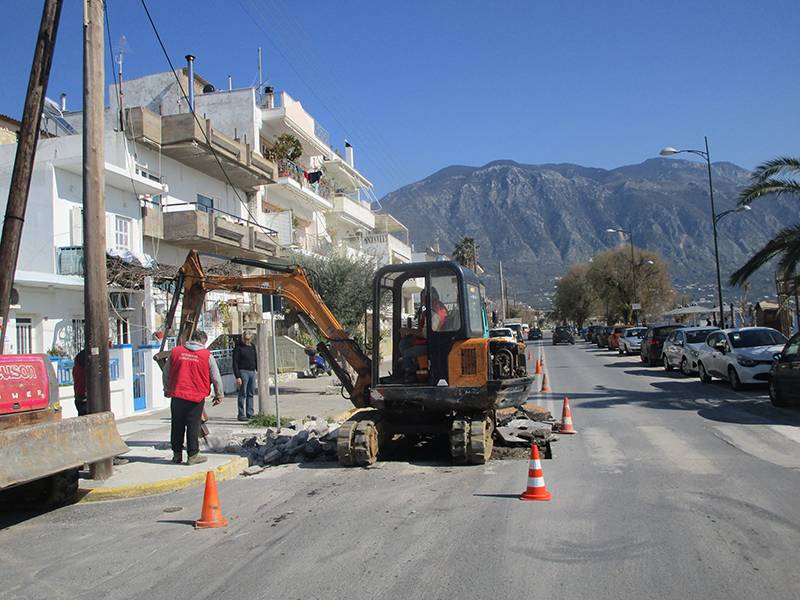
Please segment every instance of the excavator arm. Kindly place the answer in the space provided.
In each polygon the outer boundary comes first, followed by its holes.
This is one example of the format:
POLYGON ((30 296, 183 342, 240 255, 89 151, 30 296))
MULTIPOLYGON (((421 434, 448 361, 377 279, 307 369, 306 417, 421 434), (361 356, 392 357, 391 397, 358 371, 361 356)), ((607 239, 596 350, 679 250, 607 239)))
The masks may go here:
MULTIPOLYGON (((358 345, 347 333, 316 291, 312 287, 305 271, 299 266, 287 267, 260 262, 234 259, 237 263, 269 269, 278 272, 261 275, 231 276, 205 275, 197 251, 191 250, 180 270, 178 284, 182 284, 183 301, 178 341, 180 345, 189 339, 197 324, 207 292, 218 290, 276 295, 282 296, 295 307, 297 311, 308 316, 331 345, 357 373, 357 379, 354 385, 348 373, 335 361, 325 345, 321 343, 318 348, 327 359, 349 393, 352 403, 359 408, 367 406, 367 395, 371 380, 371 362, 358 345)), ((174 314, 175 300, 170 312, 174 314)))

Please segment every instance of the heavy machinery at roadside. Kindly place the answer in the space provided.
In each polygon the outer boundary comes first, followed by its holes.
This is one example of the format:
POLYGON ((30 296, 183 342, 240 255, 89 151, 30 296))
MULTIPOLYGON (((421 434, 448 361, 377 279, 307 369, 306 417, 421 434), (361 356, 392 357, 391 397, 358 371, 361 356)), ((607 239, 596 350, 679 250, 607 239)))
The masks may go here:
POLYGON ((48 357, 41 354, 21 354, 17 355, 0 355, 0 500, 13 499, 17 503, 22 502, 47 506, 70 501, 78 490, 78 470, 82 465, 110 458, 128 451, 118 433, 112 412, 104 412, 62 420, 58 386, 54 370, 48 357))
MULTIPOLYGON (((235 276, 205 275, 197 252, 192 249, 178 274, 174 293, 165 324, 170 329, 182 295, 182 304, 178 343, 187 341, 198 323, 206 293, 217 290, 279 295, 291 303, 303 320, 311 320, 323 337, 316 349, 328 361, 354 406, 359 409, 340 427, 337 442, 338 461, 344 466, 365 466, 376 462, 382 443, 399 435, 427 436, 441 434, 449 436, 450 452, 455 463, 483 464, 492 456, 496 409, 522 406, 531 390, 534 379, 527 374, 524 345, 488 338, 482 287, 474 273, 451 261, 389 265, 378 270, 373 279, 372 316, 372 340, 379 340, 386 335, 381 325, 387 321, 391 329, 391 367, 383 374, 379 343, 374 343, 371 357, 349 336, 312 285, 312 277, 302 268, 246 259, 230 259, 233 263, 265 270, 264 274, 235 276), (429 316, 436 309, 442 317, 434 330, 432 318, 424 319, 427 353, 420 358, 412 381, 403 371, 400 344, 403 321, 404 284, 422 281, 424 289, 438 292, 426 294, 422 310, 429 316), (355 373, 355 382, 339 360, 345 361, 355 373)), ((161 352, 155 359, 163 361, 167 355, 161 352)))

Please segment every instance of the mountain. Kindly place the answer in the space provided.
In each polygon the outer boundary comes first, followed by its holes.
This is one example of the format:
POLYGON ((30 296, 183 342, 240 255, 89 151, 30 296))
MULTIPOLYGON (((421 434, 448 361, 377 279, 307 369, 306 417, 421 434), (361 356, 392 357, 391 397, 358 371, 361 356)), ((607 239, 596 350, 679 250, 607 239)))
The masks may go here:
MULTIPOLYGON (((412 242, 418 249, 438 242, 442 251, 451 253, 456 242, 464 236, 474 237, 479 247, 479 261, 486 271, 482 277, 491 296, 499 295, 498 261, 502 259, 511 297, 535 306, 548 306, 556 280, 571 263, 586 261, 596 252, 624 242, 619 234, 606 233, 608 227, 632 228, 636 246, 656 251, 670 263, 675 287, 695 299, 710 302, 716 297, 714 255, 706 163, 658 158, 610 170, 568 164, 527 165, 508 160, 495 161, 480 167, 453 165, 386 195, 380 204, 409 228, 412 242)), ((718 225, 720 259, 723 281, 781 227, 800 220, 800 203, 790 198, 758 200, 751 211, 727 215, 718 225)), ((711 165, 717 214, 735 206, 739 190, 747 184, 750 172, 733 164, 722 162, 711 165)), ((766 268, 753 279, 748 299, 775 295, 772 271, 766 268)), ((725 288, 727 299, 743 295, 743 290, 725 288)))

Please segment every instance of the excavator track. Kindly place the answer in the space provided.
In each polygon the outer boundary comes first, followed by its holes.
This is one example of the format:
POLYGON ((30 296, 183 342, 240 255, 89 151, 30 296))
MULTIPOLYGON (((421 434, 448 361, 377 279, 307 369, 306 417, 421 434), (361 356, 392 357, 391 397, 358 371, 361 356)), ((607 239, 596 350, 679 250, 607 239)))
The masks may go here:
POLYGON ((452 460, 456 464, 467 464, 469 457, 469 437, 470 421, 460 417, 458 417, 452 421, 449 438, 450 438, 450 448, 452 460))
POLYGON ((340 465, 345 466, 368 466, 376 463, 380 449, 380 443, 382 436, 380 412, 375 410, 358 412, 340 426, 337 438, 337 454, 340 465))
POLYGON ((472 420, 470 424, 469 447, 469 462, 472 464, 484 464, 490 460, 493 449, 493 420, 490 415, 485 415, 481 418, 476 418, 472 420))

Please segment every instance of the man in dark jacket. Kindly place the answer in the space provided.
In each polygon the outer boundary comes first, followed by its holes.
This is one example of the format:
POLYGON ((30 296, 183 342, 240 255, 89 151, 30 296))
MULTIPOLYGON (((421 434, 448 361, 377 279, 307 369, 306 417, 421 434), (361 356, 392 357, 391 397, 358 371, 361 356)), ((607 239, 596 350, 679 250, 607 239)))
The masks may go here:
POLYGON ((165 395, 171 398, 171 442, 174 463, 181 464, 184 436, 188 455, 187 464, 198 464, 208 460, 199 453, 199 435, 205 398, 210 394, 212 383, 214 390, 213 406, 219 404, 223 397, 223 385, 218 367, 210 351, 204 347, 208 336, 202 331, 197 329, 183 346, 178 346, 172 350, 163 370, 163 379, 165 395))
POLYGON ((75 404, 78 416, 83 416, 88 414, 88 407, 86 391, 86 350, 82 349, 74 358, 72 373, 73 377, 73 381, 75 404))
POLYGON ((252 335, 247 332, 242 335, 241 342, 234 348, 232 362, 232 366, 238 389, 238 421, 246 421, 254 415, 253 400, 255 384, 255 373, 257 369, 257 353, 255 348, 252 344, 252 335))

